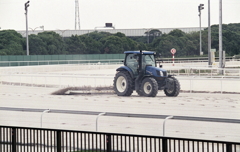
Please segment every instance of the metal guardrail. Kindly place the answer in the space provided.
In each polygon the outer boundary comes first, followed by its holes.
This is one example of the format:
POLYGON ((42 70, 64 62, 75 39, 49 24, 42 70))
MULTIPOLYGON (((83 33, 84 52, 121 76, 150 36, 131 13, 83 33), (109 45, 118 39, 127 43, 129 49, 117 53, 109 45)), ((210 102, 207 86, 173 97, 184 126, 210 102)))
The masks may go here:
POLYGON ((118 63, 118 64, 122 63, 123 59, 98 59, 94 60, 47 60, 29 61, 0 61, 0 67, 3 66, 1 67, 8 66, 6 67, 15 66, 28 66, 45 65, 51 65, 68 64, 100 64, 114 64, 118 63))
POLYGON ((240 152, 240 143, 233 142, 219 141, 204 140, 198 139, 176 138, 172 137, 152 136, 141 135, 127 134, 121 134, 98 132, 90 132, 69 130, 49 129, 35 128, 31 128, 11 126, 0 126, 0 151, 9 152, 43 152, 47 151, 62 152, 83 152, 81 151, 90 152, 96 151, 101 152, 114 152, 112 151, 121 152, 135 152, 133 151, 142 152, 207 152, 240 152))
MULTIPOLYGON (((70 87, 74 87, 86 85, 91 85, 95 87, 100 86, 112 86, 112 82, 114 74, 87 74, 73 73, 59 73, 59 71, 77 71, 89 69, 97 69, 114 68, 113 71, 115 71, 116 65, 123 62, 114 59, 107 62, 109 63, 103 63, 107 60, 84 60, 88 62, 94 61, 96 63, 86 63, 69 65, 65 65, 57 66, 59 65, 43 66, 28 66, 18 67, 0 68, 0 77, 1 79, 0 84, 7 84, 24 86, 55 87, 59 88, 70 87)), ((179 80, 184 80, 185 82, 189 81, 189 89, 185 91, 193 92, 195 88, 193 86, 194 81, 214 81, 214 85, 218 85, 219 87, 218 92, 239 92, 232 88, 234 90, 225 91, 226 82, 236 82, 236 84, 240 82, 240 68, 222 68, 224 69, 214 67, 208 68, 210 67, 192 66, 193 67, 187 66, 184 67, 180 66, 176 67, 170 66, 166 69, 168 69, 168 74, 176 75, 179 80), (223 75, 219 75, 219 71, 223 71, 223 75)), ((205 89, 201 91, 206 91, 205 89)))
MULTIPOLYGON (((174 114, 174 118, 171 119, 178 120, 195 121, 212 122, 231 123, 233 123, 240 124, 240 119, 236 119, 218 118, 201 117, 185 116, 175 116, 174 114)), ((162 115, 144 114, 125 113, 107 112, 103 115, 105 116, 118 117, 136 118, 155 119, 164 119, 170 115, 162 115)), ((102 112, 98 111, 84 111, 70 110, 54 109, 50 109, 48 113, 67 114, 87 115, 94 115, 96 116, 102 112)), ((21 108, 5 107, 0 107, 0 110, 9 111, 31 112, 42 112, 46 110, 46 109, 25 108, 21 108)))
POLYGON ((212 78, 240 78, 240 68, 221 68, 211 68, 193 67, 185 67, 181 68, 181 67, 177 69, 175 68, 170 68, 166 71, 168 71, 168 74, 180 76, 184 76, 191 77, 195 76, 195 77, 212 78), (219 73, 222 72, 222 74, 219 73))

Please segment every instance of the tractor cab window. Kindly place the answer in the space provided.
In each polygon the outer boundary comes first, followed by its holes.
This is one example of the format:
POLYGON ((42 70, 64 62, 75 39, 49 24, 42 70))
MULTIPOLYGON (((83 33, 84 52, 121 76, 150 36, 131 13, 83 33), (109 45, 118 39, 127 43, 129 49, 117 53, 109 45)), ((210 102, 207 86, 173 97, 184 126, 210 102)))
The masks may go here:
POLYGON ((138 60, 139 58, 137 54, 128 54, 126 58, 126 63, 125 61, 126 66, 127 66, 132 70, 134 75, 137 75, 138 64, 138 60))
POLYGON ((142 59, 143 61, 143 67, 144 69, 146 65, 156 66, 155 65, 155 60, 154 55, 144 55, 142 59))

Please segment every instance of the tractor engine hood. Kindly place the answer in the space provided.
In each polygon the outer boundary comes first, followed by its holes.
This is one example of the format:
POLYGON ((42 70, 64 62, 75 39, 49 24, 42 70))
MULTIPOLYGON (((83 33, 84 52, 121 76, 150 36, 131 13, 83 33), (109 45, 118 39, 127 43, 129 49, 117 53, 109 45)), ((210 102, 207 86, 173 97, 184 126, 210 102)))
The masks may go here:
POLYGON ((156 77, 167 77, 167 71, 164 69, 156 67, 150 66, 146 66, 146 75, 150 75, 156 77))

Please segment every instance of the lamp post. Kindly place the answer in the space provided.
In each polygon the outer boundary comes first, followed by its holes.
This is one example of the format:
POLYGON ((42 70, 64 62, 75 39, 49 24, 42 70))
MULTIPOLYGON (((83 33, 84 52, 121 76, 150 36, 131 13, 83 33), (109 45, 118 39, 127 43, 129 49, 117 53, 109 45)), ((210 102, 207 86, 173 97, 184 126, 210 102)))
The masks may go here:
POLYGON ((33 33, 37 28, 39 27, 34 28, 34 29, 30 27, 28 28, 32 30, 33 33))
POLYGON ((149 38, 150 34, 148 33, 153 29, 152 28, 148 29, 145 33, 147 33, 147 38, 148 36, 147 41, 149 45, 149 38))
POLYGON ((212 57, 211 52, 211 32, 210 17, 210 0, 208 0, 208 64, 209 66, 212 65, 212 58, 211 55, 212 57))
POLYGON ((44 32, 44 27, 43 25, 39 27, 39 28, 43 29, 44 32))
POLYGON ((27 1, 25 4, 25 8, 26 22, 26 43, 27 55, 29 55, 29 48, 28 35, 28 20, 27 16, 29 4, 30 1, 27 1))
POLYGON ((28 28, 30 29, 34 32, 37 28, 42 28, 44 32, 44 26, 40 26, 35 28, 34 29, 30 27, 28 28))
POLYGON ((20 33, 22 36, 23 37, 24 37, 26 32, 20 32, 20 33))
POLYGON ((223 57, 222 42, 222 0, 219 0, 219 67, 221 70, 219 72, 220 75, 223 75, 223 71, 222 68, 224 67, 223 62, 223 58, 225 57, 223 57))
POLYGON ((63 35, 65 31, 70 30, 68 29, 63 30, 57 29, 58 30, 62 33, 62 41, 63 39, 63 35))
POLYGON ((204 6, 203 8, 204 4, 200 4, 198 7, 199 14, 199 18, 200 30, 200 55, 202 55, 202 44, 201 31, 201 10, 205 9, 204 8, 204 6))

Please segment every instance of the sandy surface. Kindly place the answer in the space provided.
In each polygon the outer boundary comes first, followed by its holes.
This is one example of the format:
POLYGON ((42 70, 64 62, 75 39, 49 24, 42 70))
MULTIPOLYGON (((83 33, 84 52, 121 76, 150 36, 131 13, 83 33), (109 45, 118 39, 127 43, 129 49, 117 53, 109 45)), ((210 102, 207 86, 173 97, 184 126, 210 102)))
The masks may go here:
MULTIPOLYGON (((89 111, 108 112, 143 114, 170 115, 177 116, 189 116, 215 118, 240 119, 240 94, 224 94, 202 93, 180 93, 178 97, 168 97, 160 90, 156 98, 139 97, 135 92, 129 97, 120 97, 114 94, 73 95, 51 95, 51 93, 61 88, 24 86, 6 85, 0 84, 0 107, 27 108, 51 109, 89 111)), ((56 84, 61 80, 62 84, 68 84, 72 83, 76 85, 84 84, 93 85, 112 85, 112 76, 115 72, 115 66, 108 67, 105 69, 97 65, 94 69, 80 69, 64 70, 60 68, 55 70, 51 69, 32 69, 32 71, 25 70, 21 71, 26 76, 20 75, 16 75, 17 69, 11 70, 16 76, 7 79, 15 82, 24 81, 42 84, 43 82, 56 84), (88 75, 86 79, 81 79, 75 77, 85 74, 105 74, 105 78, 101 80, 92 78, 88 75), (46 79, 41 79, 38 77, 46 75, 58 75, 50 80, 46 79), (60 78, 57 76, 65 76, 68 75, 77 76, 72 78, 60 78), (31 75, 31 79, 27 76, 31 75)), ((240 141, 240 124, 192 121, 175 120, 171 119, 166 122, 166 136, 216 140, 240 141)), ((162 136, 163 132, 163 119, 129 118, 123 117, 101 116, 98 121, 98 131, 105 132, 111 132, 137 134, 142 134, 162 136)), ((96 130, 96 115, 60 114, 50 112, 43 115, 42 126, 45 128, 56 128, 93 131, 96 130)), ((41 112, 24 112, 0 110, 0 125, 8 125, 32 127, 41 127, 41 112)), ((192 87, 197 87, 205 91, 215 91, 220 86, 213 83, 212 80, 205 80, 193 81, 180 79, 181 87, 188 90, 192 87)), ((224 82, 223 85, 229 85, 227 88, 240 90, 240 85, 238 85, 239 81, 234 82, 224 82)), ((7 77, 1 77, 2 80, 7 77)))

